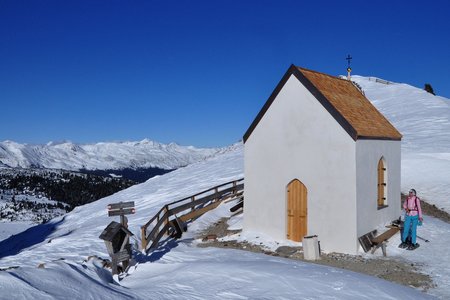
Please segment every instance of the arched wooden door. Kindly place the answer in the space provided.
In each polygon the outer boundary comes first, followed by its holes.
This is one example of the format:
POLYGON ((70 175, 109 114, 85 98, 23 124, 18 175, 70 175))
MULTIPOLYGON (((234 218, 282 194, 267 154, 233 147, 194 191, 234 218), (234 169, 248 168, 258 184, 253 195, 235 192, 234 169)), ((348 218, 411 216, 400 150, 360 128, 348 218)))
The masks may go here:
POLYGON ((306 234, 307 236, 307 189, 305 185, 295 178, 294 180, 289 183, 287 187, 287 239, 295 241, 301 241, 306 234))

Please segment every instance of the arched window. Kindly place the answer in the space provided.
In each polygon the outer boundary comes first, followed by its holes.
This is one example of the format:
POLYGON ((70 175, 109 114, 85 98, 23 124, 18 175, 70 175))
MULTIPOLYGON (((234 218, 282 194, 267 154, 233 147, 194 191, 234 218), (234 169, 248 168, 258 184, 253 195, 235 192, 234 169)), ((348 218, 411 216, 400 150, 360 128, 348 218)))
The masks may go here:
POLYGON ((386 164, 383 157, 379 159, 377 171, 378 169, 378 185, 377 200, 377 204, 379 209, 387 206, 387 171, 386 164))

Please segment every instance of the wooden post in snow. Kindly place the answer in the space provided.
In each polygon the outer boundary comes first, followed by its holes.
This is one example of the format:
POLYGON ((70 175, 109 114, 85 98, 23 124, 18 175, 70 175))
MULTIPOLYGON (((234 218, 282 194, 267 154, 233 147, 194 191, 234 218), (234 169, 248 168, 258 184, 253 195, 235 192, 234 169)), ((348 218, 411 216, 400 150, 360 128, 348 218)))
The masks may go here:
MULTIPOLYGON (((128 220, 125 215, 135 213, 134 202, 130 201, 131 202, 125 202, 113 203, 108 205, 108 216, 120 216, 120 223, 112 222, 107 226, 100 236, 100 238, 104 240, 112 260, 112 271, 113 275, 118 274, 118 264, 122 261, 123 270, 125 271, 129 265, 129 261, 131 257, 131 248, 129 242, 129 238, 132 234, 128 229, 128 220)), ((147 240, 143 239, 143 244, 147 240)))

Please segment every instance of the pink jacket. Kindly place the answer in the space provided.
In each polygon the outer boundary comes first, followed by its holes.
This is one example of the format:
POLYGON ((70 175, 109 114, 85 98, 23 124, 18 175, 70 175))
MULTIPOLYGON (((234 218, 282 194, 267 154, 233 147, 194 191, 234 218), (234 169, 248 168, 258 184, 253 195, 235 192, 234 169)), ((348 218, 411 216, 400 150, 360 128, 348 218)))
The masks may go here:
POLYGON ((422 218, 422 213, 420 201, 420 198, 419 198, 415 196, 408 196, 406 200, 405 200, 403 204, 403 208, 405 209, 408 216, 415 216, 419 215, 419 218, 422 218))

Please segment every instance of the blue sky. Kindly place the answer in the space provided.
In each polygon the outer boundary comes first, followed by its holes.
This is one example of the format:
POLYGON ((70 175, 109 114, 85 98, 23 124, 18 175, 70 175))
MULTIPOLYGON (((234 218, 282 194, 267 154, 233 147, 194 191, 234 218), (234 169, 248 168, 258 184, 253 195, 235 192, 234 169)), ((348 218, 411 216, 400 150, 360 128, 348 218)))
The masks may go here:
POLYGON ((124 1, 47 1, 0 0, 0 141, 11 140, 22 143, 38 144, 66 140, 82 143, 149 139, 165 143, 172 142, 200 147, 226 146, 240 139, 287 69, 292 64, 334 75, 345 74, 347 65, 346 56, 351 53, 353 74, 378 77, 423 88, 425 83, 430 83, 438 95, 450 98, 450 1, 263 1, 124 1))

